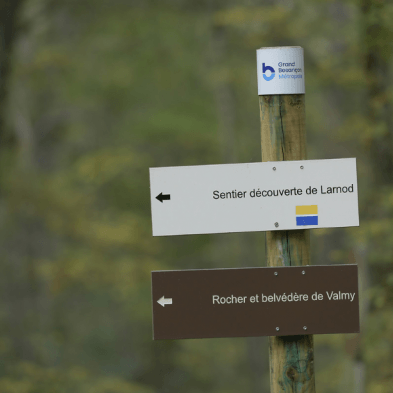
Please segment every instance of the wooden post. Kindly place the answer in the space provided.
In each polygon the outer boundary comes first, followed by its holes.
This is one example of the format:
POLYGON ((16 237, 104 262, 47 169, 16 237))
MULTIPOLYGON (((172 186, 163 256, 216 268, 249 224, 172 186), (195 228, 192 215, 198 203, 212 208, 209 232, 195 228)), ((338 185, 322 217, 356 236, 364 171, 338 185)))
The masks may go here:
MULTIPOLYGON (((305 94, 283 94, 281 95, 259 95, 261 129, 262 161, 279 161, 302 160, 306 159, 305 112, 305 94)), ((313 335, 303 335, 301 336, 278 336, 269 338, 270 368, 270 375, 271 393, 315 393, 313 335)), ((267 266, 297 266, 310 264, 309 230, 296 230, 292 231, 276 231, 266 232, 267 266)))

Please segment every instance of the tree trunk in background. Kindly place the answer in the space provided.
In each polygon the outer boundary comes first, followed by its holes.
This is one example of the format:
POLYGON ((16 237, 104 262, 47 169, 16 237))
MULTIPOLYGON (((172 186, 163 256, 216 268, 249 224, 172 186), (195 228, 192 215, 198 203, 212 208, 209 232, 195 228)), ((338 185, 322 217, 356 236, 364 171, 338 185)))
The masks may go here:
MULTIPOLYGON (((21 265, 23 265, 23 258, 18 256, 14 260, 11 256, 7 262, 3 259, 1 269, 4 276, 2 295, 7 305, 9 335, 12 342, 14 354, 15 358, 31 360, 33 357, 31 349, 24 331, 23 332, 24 317, 26 314, 26 288, 24 285, 26 277, 21 278, 26 271, 21 265)), ((18 23, 19 16, 24 0, 0 0, 0 142, 3 147, 5 139, 5 116, 9 96, 8 85, 11 67, 11 58, 18 34, 20 30, 18 23)), ((7 251, 3 250, 3 255, 10 255, 7 251)))
MULTIPOLYGON (((363 0, 361 6, 363 21, 361 27, 363 40, 360 45, 364 48, 364 66, 367 87, 365 112, 368 120, 367 124, 375 130, 372 135, 367 141, 366 147, 369 151, 370 164, 373 168, 375 190, 382 187, 392 185, 393 161, 392 148, 393 137, 392 106, 389 100, 387 87, 390 83, 391 45, 392 35, 384 20, 385 3, 377 0, 363 0)), ((346 349, 353 359, 354 392, 361 393, 366 392, 366 370, 361 342, 365 332, 365 326, 369 309, 369 299, 364 296, 365 292, 370 284, 370 274, 368 264, 368 257, 367 244, 355 245, 353 253, 355 261, 358 265, 360 293, 364 297, 360 299, 360 314, 361 332, 357 337, 347 340, 346 349)), ((373 218, 377 219, 384 215, 383 209, 379 209, 379 216, 373 218)))
POLYGON ((225 65, 225 57, 227 45, 226 28, 219 26, 213 26, 212 30, 211 51, 210 57, 214 72, 213 73, 214 82, 213 83, 213 89, 217 108, 218 128, 218 135, 222 154, 223 163, 236 163, 235 144, 235 100, 231 85, 228 80, 230 71, 228 65, 225 65))
POLYGON ((369 299, 367 292, 370 286, 370 274, 366 256, 366 247, 359 246, 355 246, 349 257, 349 263, 357 263, 359 272, 359 301, 360 323, 360 333, 346 339, 345 346, 345 350, 352 360, 353 392, 356 393, 366 393, 366 368, 363 360, 363 356, 361 344, 365 331, 365 326, 369 310, 369 299))
POLYGON ((7 92, 7 79, 9 75, 10 67, 10 59, 13 47, 18 31, 18 15, 24 0, 0 0, 0 76, 0 141, 3 141, 4 133, 4 115, 7 92))
POLYGON ((365 70, 367 86, 367 103, 366 112, 371 126, 374 127, 376 132, 369 142, 371 157, 371 163, 374 167, 375 180, 378 186, 392 184, 393 162, 392 148, 393 136, 392 106, 389 100, 387 88, 390 84, 390 66, 392 57, 391 52, 391 44, 392 34, 388 28, 384 25, 384 16, 385 3, 378 0, 363 0, 362 9, 364 23, 363 26, 365 70))

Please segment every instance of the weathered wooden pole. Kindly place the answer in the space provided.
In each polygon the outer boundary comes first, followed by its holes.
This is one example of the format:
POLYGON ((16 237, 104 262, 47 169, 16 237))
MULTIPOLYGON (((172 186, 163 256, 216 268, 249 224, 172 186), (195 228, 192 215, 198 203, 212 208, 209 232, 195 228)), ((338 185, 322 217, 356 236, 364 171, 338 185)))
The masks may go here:
MULTIPOLYGON (((305 108, 304 81, 303 49, 299 47, 281 47, 276 48, 262 48, 257 51, 258 81, 258 88, 261 124, 262 161, 281 161, 302 160, 306 159, 305 108)), ((277 336, 269 338, 271 393, 315 393, 313 338, 312 334, 299 336, 277 336)), ((268 266, 297 266, 310 264, 309 230, 277 231, 266 232, 266 250, 268 266)))

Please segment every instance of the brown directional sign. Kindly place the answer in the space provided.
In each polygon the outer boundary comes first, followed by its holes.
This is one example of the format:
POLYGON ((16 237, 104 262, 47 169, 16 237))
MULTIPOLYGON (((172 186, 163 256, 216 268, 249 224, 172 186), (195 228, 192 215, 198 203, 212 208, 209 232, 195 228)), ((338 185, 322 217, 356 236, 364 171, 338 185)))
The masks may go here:
POLYGON ((333 265, 327 266, 282 267, 165 271, 152 271, 153 331, 154 339, 170 339, 293 335, 312 334, 347 333, 359 332, 359 310, 357 265, 333 265))

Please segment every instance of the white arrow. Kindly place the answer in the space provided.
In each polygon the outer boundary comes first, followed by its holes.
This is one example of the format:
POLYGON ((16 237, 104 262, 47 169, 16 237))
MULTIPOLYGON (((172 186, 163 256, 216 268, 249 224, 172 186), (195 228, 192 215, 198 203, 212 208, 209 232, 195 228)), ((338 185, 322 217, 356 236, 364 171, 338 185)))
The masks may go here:
POLYGON ((172 298, 165 298, 163 295, 157 302, 164 307, 166 306, 164 305, 168 305, 172 304, 172 298))

